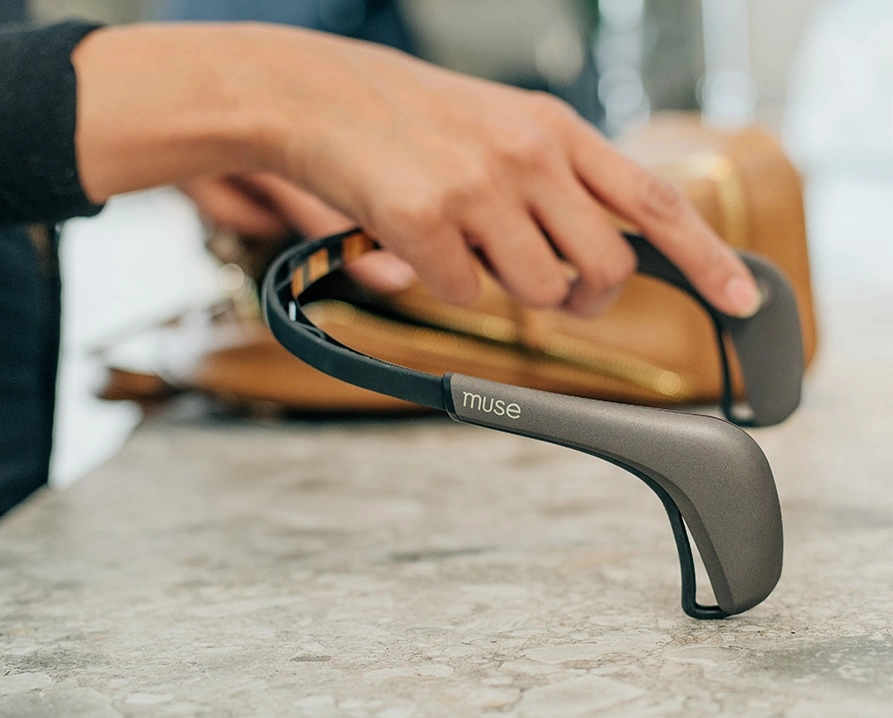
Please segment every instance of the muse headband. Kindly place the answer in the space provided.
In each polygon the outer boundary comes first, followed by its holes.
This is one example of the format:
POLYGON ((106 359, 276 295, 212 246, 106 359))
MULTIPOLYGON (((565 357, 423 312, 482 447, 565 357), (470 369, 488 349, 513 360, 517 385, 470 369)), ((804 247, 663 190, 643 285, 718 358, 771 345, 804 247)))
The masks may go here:
MULTIPOLYGON (((440 377, 372 358, 341 344, 309 321, 302 308, 301 296, 313 283, 379 245, 358 229, 285 249, 272 263, 262 284, 262 301, 267 322, 278 341, 293 354, 324 373, 358 386, 449 413, 453 419, 554 443, 602 458, 638 476, 659 496, 670 520, 681 565, 683 611, 696 619, 720 618, 748 610, 766 598, 779 580, 782 565, 783 541, 781 512, 771 467, 754 439, 731 423, 707 416, 635 406, 551 393, 450 373, 440 377), (685 525, 697 544, 718 605, 705 607, 697 602, 694 565, 685 525)), ((799 404, 804 362, 798 313, 794 295, 785 277, 766 260, 748 253, 740 253, 759 284, 763 297, 761 309, 748 320, 720 314, 705 301, 676 267, 640 235, 624 234, 638 257, 638 272, 669 282, 690 295, 706 309, 716 327, 724 380, 723 411, 730 421, 745 426, 768 426, 786 419, 799 404), (724 336, 733 344, 745 385, 749 411, 744 415, 734 404, 724 336)))

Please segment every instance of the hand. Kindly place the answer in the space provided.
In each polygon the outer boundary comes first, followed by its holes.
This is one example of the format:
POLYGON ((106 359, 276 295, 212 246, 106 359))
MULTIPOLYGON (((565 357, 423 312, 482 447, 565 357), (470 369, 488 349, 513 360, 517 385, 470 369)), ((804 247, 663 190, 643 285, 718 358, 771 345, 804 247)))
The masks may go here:
MULTIPOLYGON (((185 183, 180 187, 195 203, 200 213, 208 224, 234 231, 238 235, 263 240, 280 239, 293 230, 311 239, 340 232, 355 226, 355 222, 327 206, 317 198, 276 175, 258 173, 250 175, 195 179, 185 183)), ((353 279, 378 292, 389 293, 405 289, 416 280, 416 275, 410 266, 389 252, 381 251, 365 255, 354 262, 347 270, 353 279)))
POLYGON ((308 31, 259 25, 116 27, 91 34, 73 54, 79 82, 78 149, 83 184, 93 200, 101 200, 114 192, 205 176, 269 171, 286 178, 354 220, 415 269, 422 281, 447 301, 468 302, 478 293, 475 259, 481 256, 506 289, 527 304, 589 314, 602 309, 634 270, 634 256, 608 219, 608 211, 638 228, 684 272, 705 298, 726 314, 749 315, 759 307, 759 292, 743 264, 728 250, 673 187, 650 174, 622 155, 566 105, 556 99, 450 73, 389 49, 308 31))

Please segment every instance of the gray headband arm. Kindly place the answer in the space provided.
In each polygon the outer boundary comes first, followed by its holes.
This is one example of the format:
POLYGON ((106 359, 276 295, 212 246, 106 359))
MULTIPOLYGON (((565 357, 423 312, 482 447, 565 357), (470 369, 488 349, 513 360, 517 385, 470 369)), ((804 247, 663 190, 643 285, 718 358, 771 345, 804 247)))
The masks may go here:
POLYGON ((637 255, 638 272, 662 280, 686 292, 708 312, 716 327, 724 378, 723 410, 728 419, 739 425, 752 426, 767 426, 779 424, 799 406, 804 368, 804 357, 801 328, 796 298, 790 284, 779 270, 760 256, 746 252, 738 253, 755 278, 763 296, 761 307, 753 317, 740 319, 720 313, 707 302, 680 271, 658 250, 641 236, 623 233, 637 255), (739 415, 733 404, 728 356, 723 336, 731 338, 744 381, 750 416, 739 415))
POLYGON ((444 376, 444 392, 449 413, 457 420, 558 444, 605 459, 635 474, 655 490, 667 510, 673 526, 682 569, 684 611, 697 618, 716 618, 745 611, 762 601, 775 587, 781 572, 783 545, 781 513, 772 472, 760 448, 746 433, 727 422, 705 416, 612 403, 533 390, 456 374, 444 376), (696 603, 692 559, 684 529, 674 521, 674 513, 681 513, 704 562, 719 608, 704 607, 696 603))

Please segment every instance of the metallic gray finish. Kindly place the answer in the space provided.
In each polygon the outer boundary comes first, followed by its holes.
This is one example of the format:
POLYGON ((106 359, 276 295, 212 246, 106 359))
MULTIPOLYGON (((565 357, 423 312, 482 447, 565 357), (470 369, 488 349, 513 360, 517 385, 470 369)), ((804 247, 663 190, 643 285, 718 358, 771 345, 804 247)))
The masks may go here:
POLYGON ((748 401, 753 413, 753 426, 767 426, 779 423, 788 417, 799 405, 804 367, 804 352, 796 298, 790 285, 779 271, 765 260, 755 255, 742 252, 741 256, 751 270, 762 290, 764 298, 763 304, 755 316, 745 320, 724 317, 724 327, 731 335, 744 378, 748 401))
POLYGON ((741 319, 719 313, 697 292, 686 277, 673 264, 641 236, 625 234, 636 254, 640 273, 660 279, 681 289, 696 299, 711 316, 719 332, 731 338, 743 375, 746 393, 752 416, 744 417, 733 409, 726 365, 724 409, 728 419, 740 425, 767 426, 778 424, 789 416, 799 404, 805 366, 802 334, 796 298, 792 288, 784 275, 767 260, 755 254, 744 252, 738 253, 754 276, 763 293, 763 304, 753 317, 741 319))
MULTIPOLYGON (((707 417, 621 405, 530 390, 462 376, 436 376, 373 359, 344 346, 322 332, 301 312, 301 297, 293 297, 292 273, 304 268, 304 281, 310 281, 305 262, 319 251, 332 271, 343 264, 342 242, 357 232, 353 230, 288 249, 272 265, 263 284, 265 314, 275 336, 289 351, 324 372, 363 387, 450 412, 454 419, 544 440, 601 457, 637 475, 658 495, 666 510, 680 557, 683 611, 696 619, 713 619, 747 610, 767 597, 780 577, 783 548, 781 515, 771 468, 756 443, 733 425, 707 417), (686 527, 696 542, 711 581, 718 606, 704 606, 697 603, 695 574, 686 527)), ((746 320, 731 318, 714 310, 673 264, 641 236, 627 234, 642 273, 659 278, 687 292, 709 312, 717 329, 725 374, 723 408, 729 420, 742 425, 763 426, 783 421, 799 404, 803 366, 802 341, 795 299, 784 277, 764 260, 749 254, 743 256, 763 289, 764 302, 755 316, 746 320), (727 348, 733 342, 753 414, 745 417, 733 407, 727 348)))
POLYGON ((763 601, 776 585, 782 569, 783 539, 781 511, 771 468, 759 447, 746 433, 725 421, 705 416, 604 402, 517 387, 452 373, 445 384, 451 416, 456 420, 553 442, 600 457, 654 481, 668 493, 678 507, 699 550, 720 608, 728 614, 740 613, 763 601))

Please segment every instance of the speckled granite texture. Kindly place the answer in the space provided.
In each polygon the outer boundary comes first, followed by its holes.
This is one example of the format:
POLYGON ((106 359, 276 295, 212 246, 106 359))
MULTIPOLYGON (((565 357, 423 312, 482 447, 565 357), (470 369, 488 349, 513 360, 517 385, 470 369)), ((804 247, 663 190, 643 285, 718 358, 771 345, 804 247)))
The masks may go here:
POLYGON ((65 492, 42 494, 0 524, 0 716, 378 716, 708 716, 888 716, 893 698, 893 424, 892 339, 872 327, 893 327, 893 302, 888 294, 851 295, 827 314, 825 352, 810 381, 805 406, 787 425, 756 434, 774 466, 786 520, 786 563, 781 583, 767 602, 741 617, 698 624, 680 612, 678 566, 668 523, 655 496, 632 476, 585 455, 439 419, 273 425, 209 419, 184 407, 144 426, 117 459, 65 492))
MULTIPOLYGON (((781 427, 755 432, 774 468, 785 518, 786 552, 782 581, 766 602, 742 616, 703 624, 685 617, 679 607, 678 564, 669 525, 656 496, 632 476, 586 455, 441 419, 270 424, 213 419, 185 405, 143 426, 119 457, 62 493, 43 493, 0 523, 0 716, 98 718, 117 716, 282 716, 372 718, 641 716, 868 717, 893 715, 893 302, 890 185, 842 187, 851 208, 844 220, 820 214, 814 243, 824 346, 799 413, 781 427)), ((817 194, 814 207, 831 207, 836 191, 817 194)))

